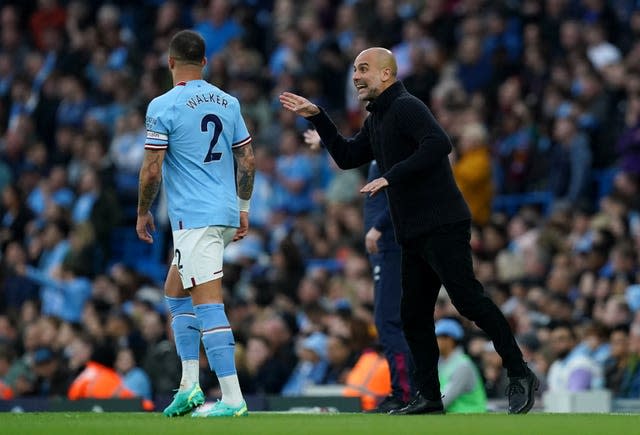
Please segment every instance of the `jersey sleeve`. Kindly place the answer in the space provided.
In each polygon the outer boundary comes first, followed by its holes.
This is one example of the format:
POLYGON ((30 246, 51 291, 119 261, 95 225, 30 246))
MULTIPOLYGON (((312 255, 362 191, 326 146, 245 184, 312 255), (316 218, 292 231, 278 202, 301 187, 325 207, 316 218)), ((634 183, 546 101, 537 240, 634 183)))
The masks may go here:
POLYGON ((252 139, 249 133, 244 120, 242 116, 239 104, 236 111, 236 118, 232 148, 235 148, 243 146, 251 142, 252 139))
POLYGON ((156 150, 164 150, 168 148, 169 142, 169 131, 168 126, 171 122, 168 118, 168 111, 165 105, 158 99, 154 99, 149 105, 147 109, 146 120, 146 132, 145 149, 156 150))

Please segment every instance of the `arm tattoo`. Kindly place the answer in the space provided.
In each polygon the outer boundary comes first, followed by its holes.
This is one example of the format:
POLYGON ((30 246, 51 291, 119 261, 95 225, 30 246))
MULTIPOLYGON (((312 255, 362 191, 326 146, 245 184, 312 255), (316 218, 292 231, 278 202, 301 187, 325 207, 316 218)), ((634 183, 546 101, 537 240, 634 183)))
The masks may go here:
POLYGON ((236 182, 237 184, 238 195, 241 199, 248 200, 251 198, 254 183, 255 173, 255 162, 253 150, 251 143, 238 148, 233 151, 238 165, 236 182))
POLYGON ((140 173, 138 209, 138 214, 144 214, 148 212, 159 190, 161 182, 161 157, 160 153, 155 152, 146 154, 140 173))

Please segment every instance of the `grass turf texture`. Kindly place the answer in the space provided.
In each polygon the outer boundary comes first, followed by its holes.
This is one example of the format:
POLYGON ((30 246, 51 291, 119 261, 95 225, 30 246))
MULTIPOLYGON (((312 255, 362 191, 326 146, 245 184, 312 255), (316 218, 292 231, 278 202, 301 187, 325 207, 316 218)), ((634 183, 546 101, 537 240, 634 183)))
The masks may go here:
POLYGON ((640 415, 582 414, 535 414, 511 416, 504 414, 427 416, 397 416, 354 414, 300 414, 254 413, 247 417, 214 419, 194 419, 189 417, 167 418, 158 413, 26 413, 22 414, 0 413, 0 434, 17 435, 42 434, 50 435, 99 434, 111 435, 130 434, 150 434, 154 435, 173 434, 185 435, 208 434, 230 435, 237 434, 249 435, 254 434, 266 435, 363 434, 369 435, 434 434, 452 435, 485 434, 549 435, 562 434, 598 435, 635 434, 640 433, 640 415))

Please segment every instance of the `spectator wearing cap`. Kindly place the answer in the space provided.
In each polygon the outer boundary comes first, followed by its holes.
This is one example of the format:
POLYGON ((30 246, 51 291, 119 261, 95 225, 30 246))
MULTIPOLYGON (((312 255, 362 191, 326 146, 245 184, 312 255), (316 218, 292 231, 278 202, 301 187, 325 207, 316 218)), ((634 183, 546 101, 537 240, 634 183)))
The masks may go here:
POLYGON ((435 332, 440 352, 438 367, 439 378, 443 395, 443 402, 446 412, 453 413, 481 413, 487 411, 487 399, 482 380, 478 371, 471 359, 464 351, 461 345, 464 335, 464 330, 458 321, 448 318, 438 320, 435 325, 435 332))
POLYGON ((52 348, 45 346, 36 349, 33 355, 33 370, 37 377, 35 383, 35 393, 40 396, 47 397, 64 397, 71 382, 71 377, 59 354, 52 349, 52 348))
POLYGON ((327 355, 327 338, 325 334, 319 332, 315 332, 301 342, 298 354, 299 360, 291 375, 282 390, 281 394, 285 396, 296 396, 304 394, 305 388, 309 385, 316 385, 321 383, 327 371, 328 366, 327 355))

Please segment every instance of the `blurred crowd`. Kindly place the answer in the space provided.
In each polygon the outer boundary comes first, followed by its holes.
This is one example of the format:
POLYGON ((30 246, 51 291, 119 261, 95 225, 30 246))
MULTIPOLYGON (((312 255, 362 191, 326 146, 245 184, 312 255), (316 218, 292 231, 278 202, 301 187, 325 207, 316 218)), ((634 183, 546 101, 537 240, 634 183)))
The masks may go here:
MULTIPOLYGON (((301 394, 308 385, 343 384, 361 357, 379 351, 373 319, 373 280, 364 247, 361 188, 367 169, 340 171, 324 151, 307 147, 303 135, 310 124, 279 108, 278 95, 285 90, 297 91, 328 110, 346 136, 358 131, 366 114, 351 82, 352 60, 364 47, 390 47, 398 60, 398 74, 409 91, 426 102, 455 144, 450 158, 456 180, 470 206, 474 222, 472 245, 477 276, 510 320, 529 365, 553 389, 611 388, 615 397, 640 397, 640 5, 635 0, 309 0, 110 1, 11 0, 0 2, 0 187, 2 191, 0 243, 0 397, 68 396, 71 383, 93 362, 119 374, 127 390, 146 398, 169 395, 179 382, 180 370, 163 301, 162 276, 171 257, 170 235, 162 199, 156 211, 161 237, 153 251, 142 251, 133 241, 137 194, 137 174, 143 155, 146 104, 172 86, 166 63, 168 41, 177 29, 192 28, 203 34, 207 45, 206 79, 240 99, 255 151, 257 168, 249 236, 226 249, 223 281, 228 315, 237 339, 236 360, 244 393, 301 394), (525 198, 535 191, 548 200, 505 209, 495 207, 499 198, 525 198), (561 369, 576 365, 587 378, 561 369), (145 252, 142 263, 130 252, 145 252)), ((489 398, 502 397, 508 379, 491 344, 472 324, 465 323, 464 347, 480 370, 489 398)), ((217 384, 202 357, 201 384, 210 395, 217 395, 217 384)), ((443 290, 435 317, 459 317, 443 290)))

